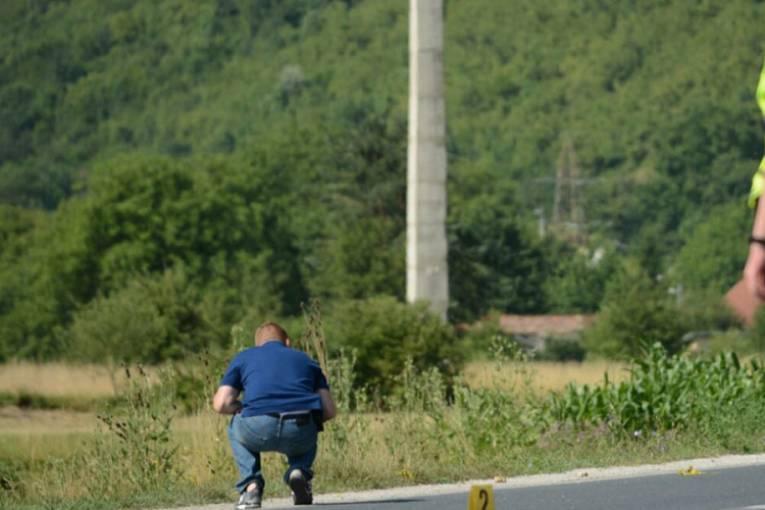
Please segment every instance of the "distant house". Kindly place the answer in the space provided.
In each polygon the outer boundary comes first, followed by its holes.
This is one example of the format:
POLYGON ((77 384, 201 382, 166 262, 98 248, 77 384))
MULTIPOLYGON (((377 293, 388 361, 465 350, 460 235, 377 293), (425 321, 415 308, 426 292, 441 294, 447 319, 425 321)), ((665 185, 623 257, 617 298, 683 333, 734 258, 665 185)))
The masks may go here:
POLYGON ((522 344, 532 350, 539 350, 544 349, 546 340, 551 337, 563 339, 577 339, 581 332, 595 320, 595 315, 576 314, 572 315, 518 315, 502 314, 499 319, 500 329, 504 332, 510 334, 522 344))

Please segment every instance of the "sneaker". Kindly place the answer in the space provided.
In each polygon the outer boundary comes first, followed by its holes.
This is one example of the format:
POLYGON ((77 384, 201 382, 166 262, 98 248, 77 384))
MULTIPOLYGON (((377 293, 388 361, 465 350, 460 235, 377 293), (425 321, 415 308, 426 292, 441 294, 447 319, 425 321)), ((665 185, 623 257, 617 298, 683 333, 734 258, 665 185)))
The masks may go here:
POLYGON ((299 469, 293 469, 289 475, 288 484, 292 491, 293 499, 293 503, 296 505, 311 505, 313 501, 311 481, 307 479, 304 473, 299 469))
POLYGON ((241 494, 238 502, 235 507, 235 510, 250 510, 257 509, 261 508, 261 504, 262 496, 260 488, 256 487, 255 489, 250 491, 246 491, 241 494))

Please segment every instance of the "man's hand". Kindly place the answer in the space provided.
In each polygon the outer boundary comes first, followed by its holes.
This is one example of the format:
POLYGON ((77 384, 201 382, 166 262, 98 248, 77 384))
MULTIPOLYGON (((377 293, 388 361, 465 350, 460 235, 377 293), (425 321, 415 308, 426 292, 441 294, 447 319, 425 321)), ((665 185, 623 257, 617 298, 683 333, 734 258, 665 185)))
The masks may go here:
POLYGON ((212 405, 214 410, 220 414, 231 415, 241 412, 242 407, 242 403, 238 400, 239 390, 231 386, 224 386, 219 387, 213 398, 212 405))
POLYGON ((754 242, 750 244, 749 253, 744 271, 744 278, 750 291, 761 299, 765 300, 765 246, 759 243, 754 242))

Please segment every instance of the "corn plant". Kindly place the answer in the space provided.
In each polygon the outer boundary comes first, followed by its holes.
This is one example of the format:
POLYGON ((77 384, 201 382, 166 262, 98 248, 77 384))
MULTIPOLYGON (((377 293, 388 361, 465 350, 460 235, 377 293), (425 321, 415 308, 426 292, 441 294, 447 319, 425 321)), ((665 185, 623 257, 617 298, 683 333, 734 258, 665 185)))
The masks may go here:
POLYGON ((746 366, 742 365, 735 353, 723 353, 710 360, 689 358, 678 355, 669 356, 661 345, 655 344, 644 357, 635 361, 628 379, 619 384, 610 383, 606 375, 602 384, 594 386, 570 384, 563 392, 551 398, 550 409, 553 418, 561 422, 569 422, 579 427, 593 424, 604 423, 617 430, 638 434, 642 432, 684 428, 691 424, 705 426, 718 417, 720 413, 743 405, 761 407, 761 398, 765 393, 765 375, 761 365, 755 361, 746 366))

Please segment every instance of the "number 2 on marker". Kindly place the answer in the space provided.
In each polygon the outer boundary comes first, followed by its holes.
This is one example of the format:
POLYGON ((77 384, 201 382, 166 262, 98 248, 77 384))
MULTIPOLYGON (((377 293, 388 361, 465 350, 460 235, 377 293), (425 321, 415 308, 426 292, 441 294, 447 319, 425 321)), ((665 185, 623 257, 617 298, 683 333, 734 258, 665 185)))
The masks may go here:
POLYGON ((493 485, 473 485, 471 489, 468 501, 468 510, 495 510, 493 494, 493 485))

